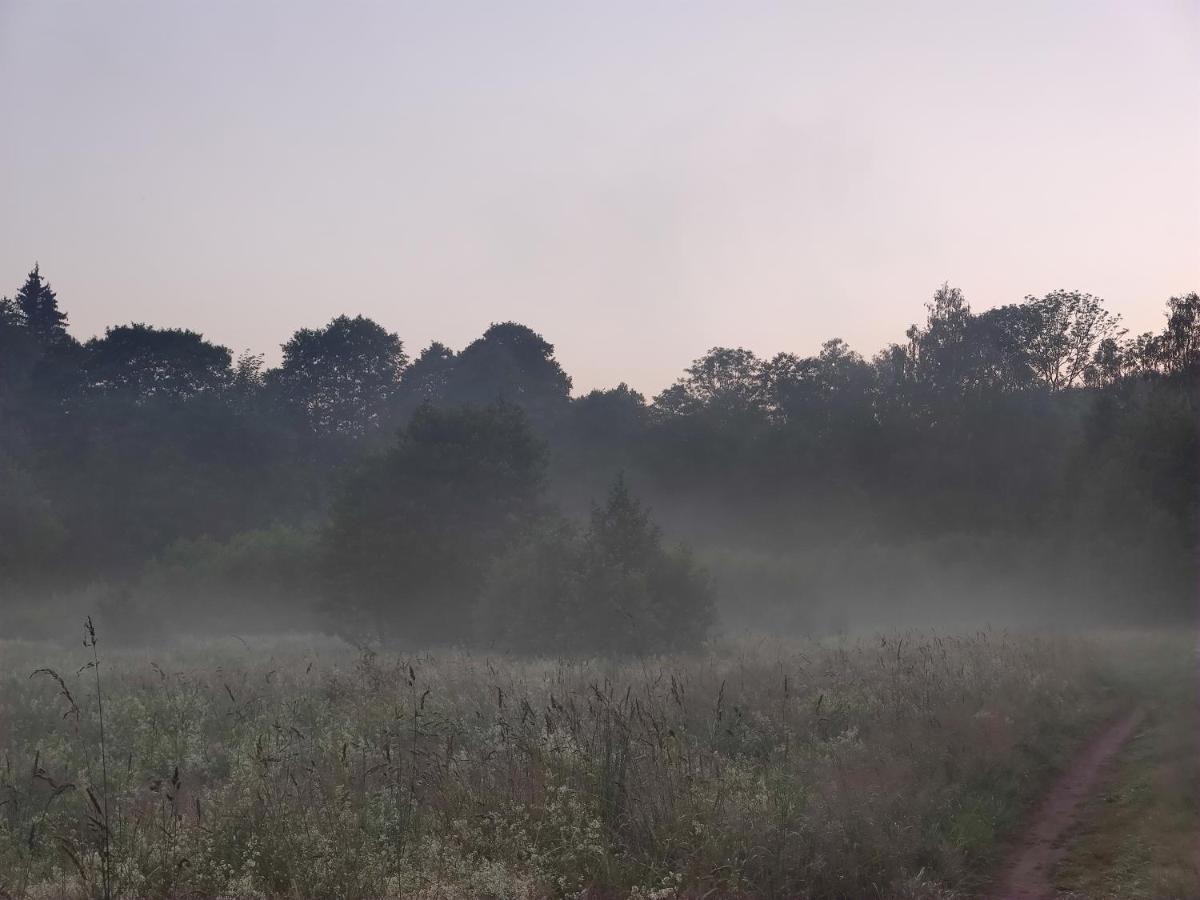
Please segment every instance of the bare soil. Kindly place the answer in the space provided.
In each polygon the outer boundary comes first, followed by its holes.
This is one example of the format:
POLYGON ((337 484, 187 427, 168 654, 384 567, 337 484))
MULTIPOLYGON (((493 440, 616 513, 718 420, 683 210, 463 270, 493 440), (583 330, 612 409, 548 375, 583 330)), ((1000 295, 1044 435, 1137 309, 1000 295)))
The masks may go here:
POLYGON ((1052 881, 1054 870, 1066 851, 1066 839, 1078 822, 1082 805, 1097 789, 1106 766, 1131 736, 1143 719, 1144 710, 1137 708, 1109 725, 1094 738, 1056 783, 1037 812, 1017 840, 1009 861, 999 881, 1000 888, 992 895, 995 900, 1044 900, 1057 896, 1052 881))

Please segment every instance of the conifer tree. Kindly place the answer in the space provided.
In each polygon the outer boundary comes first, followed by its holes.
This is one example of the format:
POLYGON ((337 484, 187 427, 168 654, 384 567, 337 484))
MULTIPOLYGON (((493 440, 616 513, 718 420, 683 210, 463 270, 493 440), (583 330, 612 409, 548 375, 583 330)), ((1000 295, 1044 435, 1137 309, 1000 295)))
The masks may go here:
POLYGON ((67 339, 66 325, 68 320, 66 314, 59 310, 55 293, 41 275, 39 267, 36 263, 16 297, 16 304, 24 320, 25 326, 38 343, 44 346, 59 344, 67 339))

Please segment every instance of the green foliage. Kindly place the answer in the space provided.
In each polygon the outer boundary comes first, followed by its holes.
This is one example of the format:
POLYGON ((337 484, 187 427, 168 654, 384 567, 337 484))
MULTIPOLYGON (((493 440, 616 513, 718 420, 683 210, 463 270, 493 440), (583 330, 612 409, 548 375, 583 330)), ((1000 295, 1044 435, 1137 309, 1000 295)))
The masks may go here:
POLYGON ((572 424, 570 430, 577 442, 579 452, 584 452, 593 447, 619 448, 634 442, 644 429, 647 421, 647 408, 644 396, 623 382, 615 388, 604 390, 593 390, 573 401, 571 407, 572 424))
POLYGON ((318 434, 360 436, 377 429, 398 389, 400 377, 407 361, 400 339, 367 317, 335 317, 324 329, 299 329, 283 347, 282 365, 270 374, 270 382, 285 406, 295 412, 318 434))
POLYGON ((318 603, 315 531, 280 525, 239 533, 222 542, 208 537, 178 540, 150 563, 126 593, 108 605, 118 634, 128 637, 166 634, 171 631, 194 632, 308 630, 318 624, 315 614, 318 603))
MULTIPOLYGON (((1128 338, 1097 297, 1062 290, 982 312, 972 311, 962 291, 944 284, 930 301, 925 320, 869 362, 840 340, 827 341, 815 355, 779 353, 769 360, 743 348, 713 348, 652 402, 624 385, 570 399, 571 380, 554 356, 554 346, 532 329, 510 321, 494 325, 459 353, 435 341, 409 366, 400 338, 360 315, 299 331, 285 344, 282 364, 264 371, 262 356, 229 351, 186 329, 112 327, 82 347, 68 333, 58 299, 35 267, 14 300, 0 301, 0 450, 10 539, 2 552, 9 584, 81 598, 112 588, 116 605, 171 545, 210 540, 222 544, 280 521, 314 526, 332 520, 321 544, 323 581, 338 626, 404 635, 465 636, 465 621, 493 559, 524 539, 541 503, 556 503, 568 517, 586 517, 590 500, 627 470, 671 537, 686 539, 706 564, 731 558, 771 560, 758 575, 718 573, 725 612, 752 621, 853 621, 862 596, 894 598, 897 605, 923 592, 916 586, 968 578, 967 562, 950 563, 925 548, 970 547, 975 617, 992 618, 994 608, 1014 604, 994 589, 1042 598, 1047 615, 1101 608, 1107 616, 1190 615, 1195 568, 1200 301, 1194 293, 1170 298, 1161 331, 1128 338), (536 464, 521 442, 495 437, 475 441, 434 433, 422 403, 440 406, 503 401, 524 411, 529 427, 546 445, 536 464), (516 455, 501 465, 482 447, 494 438, 516 455), (384 454, 396 426, 408 424, 401 448, 384 454)), ((641 608, 636 579, 576 577, 641 608)), ((585 534, 568 541, 581 572, 585 534)))
POLYGON ((1094 350, 1099 342, 1111 338, 1117 333, 1119 317, 1106 311, 1097 297, 1079 292, 1058 290, 1050 293, 1041 298, 1029 297, 1026 302, 1034 317, 1035 324, 1028 335, 1027 351, 1031 366, 1039 379, 1050 389, 1064 389, 1086 381, 1094 366, 1094 350))
POLYGON ((453 368, 448 374, 445 395, 450 402, 479 404, 500 401, 516 405, 524 410, 532 422, 547 425, 560 419, 567 411, 572 381, 553 356, 554 346, 528 327, 515 322, 504 322, 491 325, 480 338, 468 345, 454 360, 453 368))
POLYGON ((520 407, 536 427, 543 431, 551 429, 562 421, 570 407, 571 380, 554 357, 554 346, 531 329, 516 322, 493 323, 482 336, 457 353, 437 341, 432 342, 403 373, 392 411, 401 418, 409 416, 423 403, 458 405, 464 404, 481 405, 503 402, 520 407))
POLYGON ((452 640, 458 636, 490 561, 520 534, 536 514, 547 463, 545 444, 531 429, 523 412, 512 404, 498 403, 483 407, 420 407, 392 450, 367 462, 349 479, 334 506, 331 521, 322 539, 326 592, 338 628, 355 628, 406 641, 452 640))
POLYGON ((280 518, 300 521, 309 501, 311 470, 304 459, 296 459, 288 439, 276 421, 230 405, 224 397, 203 393, 191 398, 154 397, 139 401, 121 395, 91 399, 62 423, 62 431, 37 459, 39 481, 70 530, 68 546, 73 567, 95 576, 127 576, 176 541, 209 537, 221 541, 235 533, 260 527, 280 518))
POLYGON ((107 328, 104 338, 93 339, 85 344, 86 358, 84 366, 88 389, 101 394, 116 394, 135 401, 143 401, 155 398, 187 399, 201 394, 220 392, 231 387, 234 377, 231 352, 226 348, 208 343, 197 333, 182 329, 159 329, 142 324, 107 328))
POLYGON ((702 411, 722 419, 738 420, 757 415, 763 407, 766 382, 763 363, 750 351, 740 348, 715 347, 686 370, 686 375, 655 398, 655 408, 665 415, 686 415, 702 411))
POLYGON ((708 652, 643 660, 541 660, 464 654, 358 655, 335 642, 259 641, 249 651, 231 639, 179 646, 148 659, 144 651, 99 653, 16 643, 0 643, 0 689, 5 699, 0 752, 0 890, 15 898, 100 896, 106 869, 114 897, 467 898, 775 896, 820 898, 973 896, 997 846, 1098 722, 1140 695, 1118 677, 1131 659, 1172 659, 1186 673, 1191 647, 1159 636, 1073 639, 1033 634, 904 632, 859 641, 763 641, 715 644, 708 652))
POLYGON ((714 601, 708 578, 684 547, 671 552, 663 547, 660 531, 629 492, 622 477, 613 487, 605 505, 594 509, 589 529, 580 536, 567 526, 550 526, 503 558, 488 580, 478 616, 483 640, 524 652, 643 653, 670 651, 697 646, 713 625, 714 601))
POLYGON ((1168 301, 1168 320, 1156 354, 1166 371, 1171 374, 1194 373, 1200 365, 1200 294, 1193 292, 1183 296, 1172 297, 1168 301))
POLYGON ((611 652, 639 652, 676 649, 694 645, 705 636, 713 620, 713 596, 705 574, 697 568, 689 552, 683 549, 672 552, 662 548, 661 533, 627 489, 623 479, 618 479, 605 505, 594 509, 585 544, 580 591, 581 607, 580 643, 588 649, 611 652))
POLYGON ((442 343, 435 341, 424 349, 414 362, 405 369, 400 381, 401 402, 410 414, 424 402, 440 402, 446 398, 450 379, 453 374, 457 355, 442 343))
POLYGON ((61 343, 67 340, 67 316, 59 309, 56 294, 42 277, 39 266, 35 265, 15 297, 16 305, 24 325, 39 345, 46 346, 61 343))
POLYGON ((497 559, 482 587, 481 598, 475 612, 477 640, 482 646, 497 646, 518 651, 550 653, 580 643, 579 592, 583 555, 580 537, 569 523, 552 520, 540 524, 506 553, 497 559))

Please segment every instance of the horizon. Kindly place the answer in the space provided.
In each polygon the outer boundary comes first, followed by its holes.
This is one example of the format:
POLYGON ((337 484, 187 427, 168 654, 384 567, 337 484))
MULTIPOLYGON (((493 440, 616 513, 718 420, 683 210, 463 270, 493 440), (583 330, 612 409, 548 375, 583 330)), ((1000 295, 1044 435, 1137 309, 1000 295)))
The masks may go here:
POLYGON ((37 259, 84 337, 127 322, 194 329, 216 343, 279 358, 278 346, 298 327, 318 327, 340 313, 366 315, 400 335, 412 356, 434 339, 459 349, 495 321, 520 320, 547 336, 580 392, 625 381, 648 395, 662 389, 711 346, 808 353, 836 335, 867 357, 899 336, 942 281, 961 287, 977 312, 1060 288, 1099 295, 1133 333, 1161 328, 1165 300, 1200 287, 1200 62, 1191 50, 1200 34, 1200 7, 1189 3, 1016 5, 998 11, 930 1, 919 12, 852 4, 836 7, 622 5, 580 12, 539 4, 437 7, 274 5, 42 4, 0 3, 0 110, 28 136, 0 147, 0 166, 13 175, 0 190, 8 215, 0 225, 0 268, 9 294, 37 259))
MULTIPOLYGON (((81 344, 93 338, 104 338, 105 329, 129 325, 147 325, 163 329, 183 329, 197 332, 205 340, 229 350, 234 361, 243 352, 262 355, 265 367, 269 369, 278 366, 282 357, 281 348, 297 329, 304 328, 322 328, 329 321, 300 325, 288 331, 286 337, 274 346, 275 350, 269 353, 255 347, 240 347, 221 342, 185 323, 163 324, 141 321, 118 322, 110 323, 94 334, 77 334, 72 322, 72 311, 68 300, 59 296, 63 311, 67 314, 67 329, 81 344)), ((671 381, 656 388, 633 384, 626 379, 619 377, 609 383, 595 384, 583 387, 579 385, 568 364, 564 363, 553 335, 546 335, 535 323, 520 322, 546 339, 554 348, 554 355, 572 381, 571 397, 580 397, 593 390, 606 390, 624 384, 643 394, 647 402, 652 402, 657 395, 668 388, 684 375, 687 367, 700 360, 705 354, 720 347, 734 347, 728 344, 716 345, 699 350, 671 381)), ((920 325, 922 316, 918 314, 909 322, 898 327, 896 338, 874 348, 857 347, 847 341, 848 348, 869 362, 879 353, 895 343, 901 343, 906 340, 903 331, 912 324, 920 325)), ((765 353, 749 348, 738 347, 738 349, 751 349, 760 359, 768 360, 777 353, 793 353, 800 357, 815 356, 825 341, 839 339, 841 335, 832 335, 817 342, 817 346, 804 348, 782 347, 765 353)), ((385 329, 397 335, 401 342, 410 364, 430 342, 416 348, 402 333, 391 328, 387 322, 375 320, 385 329)), ((1108 309, 1119 316, 1121 328, 1131 336, 1161 328, 1162 322, 1156 323, 1145 329, 1130 329, 1120 311, 1108 305, 1108 309)), ((446 341, 440 342, 456 353, 460 352, 491 325, 514 320, 508 319, 495 319, 482 326, 478 334, 459 345, 453 345, 446 341)), ((45 271, 40 272, 47 285, 58 293, 54 283, 45 271)), ((343 315, 353 318, 361 313, 348 310, 333 315, 331 319, 343 315)), ((977 314, 996 307, 980 308, 972 305, 971 311, 977 314)), ((1161 319, 1166 320, 1166 298, 1164 298, 1161 319)), ((1010 302, 1016 303, 1027 299, 1027 295, 1010 302)), ((9 296, 8 292, 0 291, 0 298, 9 296)), ((40 268, 40 262, 35 261, 34 268, 40 268)), ((970 302, 969 292, 963 291, 965 295, 970 302)), ((439 342, 436 336, 430 341, 439 342)))

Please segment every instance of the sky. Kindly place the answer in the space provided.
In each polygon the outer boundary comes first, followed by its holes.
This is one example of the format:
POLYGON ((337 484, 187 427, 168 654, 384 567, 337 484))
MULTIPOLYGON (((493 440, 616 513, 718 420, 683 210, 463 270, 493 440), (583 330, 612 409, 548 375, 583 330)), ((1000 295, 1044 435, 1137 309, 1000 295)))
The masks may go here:
POLYGON ((552 341, 578 392, 625 381, 652 396, 713 345, 808 354, 836 335, 867 356, 901 336, 942 281, 961 287, 976 311, 1065 287, 1098 294, 1134 333, 1161 327, 1167 297, 1200 289, 1200 0, 945 2, 405 2, 0 0, 0 293, 13 294, 37 260, 81 339, 130 321, 191 328, 232 349, 261 351, 273 362, 290 333, 344 313, 368 315, 402 337, 411 355, 434 339, 459 349, 496 321, 523 321, 552 341))

